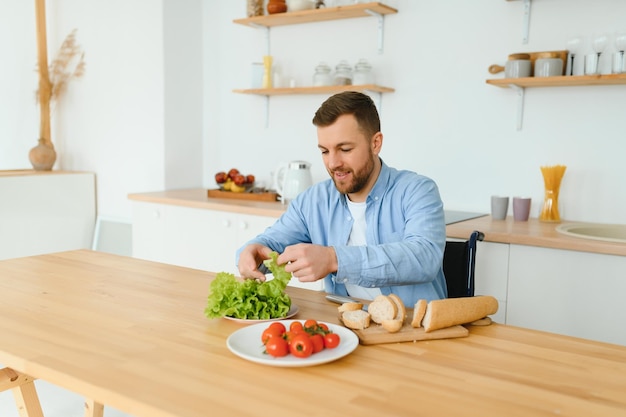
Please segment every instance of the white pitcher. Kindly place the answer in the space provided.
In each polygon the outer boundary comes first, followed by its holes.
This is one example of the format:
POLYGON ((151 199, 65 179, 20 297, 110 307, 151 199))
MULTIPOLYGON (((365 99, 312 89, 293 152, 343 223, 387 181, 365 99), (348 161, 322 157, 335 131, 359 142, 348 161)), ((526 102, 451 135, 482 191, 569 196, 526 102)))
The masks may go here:
POLYGON ((310 169, 311 164, 305 161, 293 161, 281 164, 276 170, 274 176, 274 182, 277 193, 281 196, 281 200, 283 203, 287 203, 294 198, 301 192, 305 190, 312 185, 312 177, 310 169))

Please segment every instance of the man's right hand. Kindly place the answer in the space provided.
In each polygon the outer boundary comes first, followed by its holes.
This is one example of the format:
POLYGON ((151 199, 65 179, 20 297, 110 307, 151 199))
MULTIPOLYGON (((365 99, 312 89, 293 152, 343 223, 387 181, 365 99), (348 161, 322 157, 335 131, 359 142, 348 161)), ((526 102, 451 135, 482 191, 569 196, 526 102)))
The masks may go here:
POLYGON ((248 279, 256 279, 264 282, 266 278, 264 273, 259 270, 258 267, 263 261, 270 258, 271 249, 265 246, 258 244, 251 244, 243 249, 239 256, 238 270, 241 277, 248 279))

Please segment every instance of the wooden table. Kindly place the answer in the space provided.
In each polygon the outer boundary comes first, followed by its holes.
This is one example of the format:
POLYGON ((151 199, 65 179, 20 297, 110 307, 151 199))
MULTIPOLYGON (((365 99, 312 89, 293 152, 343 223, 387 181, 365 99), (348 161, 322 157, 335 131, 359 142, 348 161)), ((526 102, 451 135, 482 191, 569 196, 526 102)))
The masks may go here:
MULTIPOLYGON (((232 354, 225 345, 226 337, 243 325, 223 319, 209 320, 203 314, 212 273, 89 251, 76 251, 0 261, 0 362, 20 373, 47 380, 95 401, 140 417, 188 417, 261 415, 426 416, 476 415, 481 416, 625 416, 626 408, 626 347, 578 339, 503 325, 470 328, 470 335, 465 338, 357 347, 351 355, 329 364, 303 368, 280 368, 251 363, 232 354)), ((337 323, 336 305, 325 300, 324 294, 292 287, 287 290, 301 310, 296 318, 311 318, 337 323)))

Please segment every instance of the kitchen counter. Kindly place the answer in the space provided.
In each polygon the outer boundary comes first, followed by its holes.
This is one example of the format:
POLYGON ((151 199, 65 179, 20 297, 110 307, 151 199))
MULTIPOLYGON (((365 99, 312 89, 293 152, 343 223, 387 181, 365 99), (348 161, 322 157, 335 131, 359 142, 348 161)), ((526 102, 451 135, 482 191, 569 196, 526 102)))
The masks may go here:
MULTIPOLYGON (((453 339, 357 346, 356 350, 342 359, 322 365, 289 369, 253 363, 232 354, 225 343, 230 334, 246 326, 226 319, 208 320, 203 313, 213 273, 91 251, 74 251, 0 261, 0 291, 4 296, 0 308, 0 362, 16 371, 61 386, 86 398, 88 404, 104 404, 139 417, 204 417, 210 415, 251 416, 255 415, 292 416, 340 415, 369 417, 422 415, 439 416, 476 415, 486 417, 513 416, 624 416, 626 412, 626 347, 500 324, 469 326, 469 336, 453 339), (304 404, 314 391, 319 400, 314 404, 304 404)), ((287 292, 299 309, 296 320, 313 319, 338 324, 337 305, 326 300, 322 292, 288 287, 287 292)))
POLYGON ((541 222, 535 217, 526 222, 517 222, 510 216, 503 220, 495 220, 490 216, 485 216, 446 226, 447 237, 466 239, 474 229, 480 231, 485 234, 484 241, 490 242, 514 244, 588 252, 622 256, 626 256, 626 244, 572 237, 557 232, 556 227, 563 223, 578 223, 564 220, 560 223, 541 222))

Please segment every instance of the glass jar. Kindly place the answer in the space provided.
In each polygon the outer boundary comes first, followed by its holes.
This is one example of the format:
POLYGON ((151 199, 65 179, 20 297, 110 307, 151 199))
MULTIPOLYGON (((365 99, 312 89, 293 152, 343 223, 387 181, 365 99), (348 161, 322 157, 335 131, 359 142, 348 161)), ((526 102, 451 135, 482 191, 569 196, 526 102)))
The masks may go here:
POLYGON ((353 76, 352 68, 348 62, 342 59, 335 68, 334 85, 351 85, 353 76))
POLYGON ((374 75, 372 72, 372 67, 366 59, 360 59, 355 66, 354 74, 353 79, 353 84, 358 85, 374 84, 374 75))
POLYGON ((333 85, 333 79, 331 75, 331 68, 325 62, 321 62, 315 67, 315 71, 313 77, 313 86, 329 86, 333 85))

